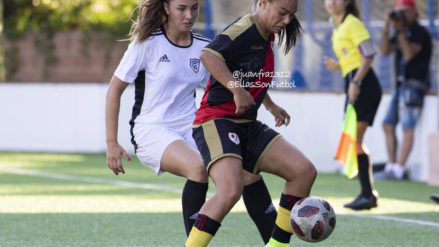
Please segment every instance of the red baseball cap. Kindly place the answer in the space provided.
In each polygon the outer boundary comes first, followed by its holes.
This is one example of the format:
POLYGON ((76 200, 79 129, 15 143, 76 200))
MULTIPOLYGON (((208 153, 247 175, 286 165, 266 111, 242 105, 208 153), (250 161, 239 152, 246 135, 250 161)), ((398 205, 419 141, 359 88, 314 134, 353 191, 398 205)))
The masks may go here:
POLYGON ((396 0, 395 5, 396 8, 407 7, 411 7, 415 9, 417 9, 416 5, 416 1, 414 0, 396 0))

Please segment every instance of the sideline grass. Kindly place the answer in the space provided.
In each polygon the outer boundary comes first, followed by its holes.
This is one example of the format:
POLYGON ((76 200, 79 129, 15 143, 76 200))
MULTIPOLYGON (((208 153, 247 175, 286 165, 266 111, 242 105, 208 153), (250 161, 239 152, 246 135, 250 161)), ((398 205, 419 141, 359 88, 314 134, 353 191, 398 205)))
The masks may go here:
MULTIPOLYGON (((83 176, 162 185, 181 189, 185 180, 168 174, 158 177, 133 157, 133 162, 125 162, 127 174, 118 176, 113 175, 106 165, 105 154, 71 154, 0 153, 0 246, 10 247, 23 246, 182 246, 185 240, 181 212, 180 194, 172 192, 148 190, 111 185, 71 181, 13 174, 1 172, 1 168, 10 167, 42 171, 75 176, 83 176)), ((337 213, 337 223, 336 230, 330 238, 320 244, 308 244, 293 237, 292 246, 439 246, 439 228, 408 223, 368 218, 360 218, 348 215, 357 213, 342 208, 343 204, 351 200, 359 190, 358 180, 349 180, 340 175, 330 174, 319 174, 311 195, 323 197, 329 201, 337 213)), ((359 214, 371 214, 426 221, 439 223, 439 206, 429 201, 430 193, 438 193, 439 189, 415 182, 377 181, 375 185, 381 196, 380 208, 359 214)), ((255 227, 245 211, 241 201, 226 218, 210 246, 262 246, 262 242, 255 227)), ((270 175, 263 175, 275 203, 279 199, 283 184, 282 180, 270 175)), ((208 191, 215 192, 212 182, 208 191)))

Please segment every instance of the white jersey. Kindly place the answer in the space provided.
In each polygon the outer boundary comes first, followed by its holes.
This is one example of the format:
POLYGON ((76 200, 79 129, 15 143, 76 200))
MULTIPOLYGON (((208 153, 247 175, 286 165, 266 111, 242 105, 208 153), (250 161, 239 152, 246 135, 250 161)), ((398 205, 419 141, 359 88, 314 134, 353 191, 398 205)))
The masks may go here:
POLYGON ((196 111, 195 100, 195 89, 199 86, 206 87, 210 76, 209 72, 203 66, 199 58, 202 50, 210 41, 208 38, 192 32, 192 42, 190 46, 186 47, 179 46, 172 43, 161 28, 147 40, 140 43, 132 42, 125 53, 114 75, 125 82, 130 83, 135 82, 135 103, 132 116, 130 123, 132 127, 132 134, 134 135, 146 127, 157 126, 180 126, 193 123, 196 111))

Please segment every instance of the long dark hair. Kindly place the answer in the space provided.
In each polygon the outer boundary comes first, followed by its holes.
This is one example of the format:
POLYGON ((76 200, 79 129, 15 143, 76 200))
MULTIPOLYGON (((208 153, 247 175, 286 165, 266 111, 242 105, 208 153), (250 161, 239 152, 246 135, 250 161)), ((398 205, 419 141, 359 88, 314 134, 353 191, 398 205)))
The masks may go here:
MULTIPOLYGON (((282 30, 278 33, 279 42, 278 45, 279 48, 283 46, 283 50, 285 55, 289 53, 293 46, 295 46, 299 37, 301 37, 301 32, 302 28, 300 23, 296 16, 294 14, 292 21, 282 30), (284 43, 285 40, 285 45, 284 43)), ((261 5, 260 0, 253 0, 253 2, 252 11, 256 11, 260 6, 261 5)), ((271 3, 276 0, 266 0, 271 3)))
POLYGON ((346 8, 346 17, 349 14, 351 14, 358 18, 359 19, 361 19, 360 14, 360 12, 356 2, 356 0, 344 0, 349 2, 346 8))
POLYGON ((168 16, 165 10, 164 5, 165 1, 169 5, 172 0, 145 0, 135 9, 139 9, 138 19, 133 23, 129 35, 130 42, 137 38, 136 43, 140 43, 144 41, 150 37, 161 25, 165 24, 168 20, 168 16))

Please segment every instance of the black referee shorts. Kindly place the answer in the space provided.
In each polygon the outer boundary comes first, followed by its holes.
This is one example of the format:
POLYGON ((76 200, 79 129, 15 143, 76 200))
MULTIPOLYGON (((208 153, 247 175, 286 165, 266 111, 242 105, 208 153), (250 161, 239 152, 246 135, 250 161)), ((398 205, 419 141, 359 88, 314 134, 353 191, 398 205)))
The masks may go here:
POLYGON ((205 168, 208 173, 211 166, 218 160, 224 157, 235 157, 242 160, 243 169, 254 174, 258 174, 258 170, 263 158, 273 144, 281 135, 266 125, 258 121, 246 123, 236 123, 232 120, 224 119, 215 119, 206 122, 200 125, 194 125, 193 130, 193 136, 200 152, 204 163, 205 168))
MULTIPOLYGON (((371 126, 373 125, 374 119, 378 109, 381 100, 382 94, 382 90, 379 81, 372 68, 371 68, 366 75, 362 82, 360 89, 360 93, 357 100, 354 105, 356 111, 357 117, 357 122, 367 122, 371 126)), ((357 68, 348 74, 345 78, 345 91, 347 95, 349 86, 350 83, 353 79, 357 71, 357 68)), ((345 112, 349 100, 348 95, 345 104, 345 112)))

